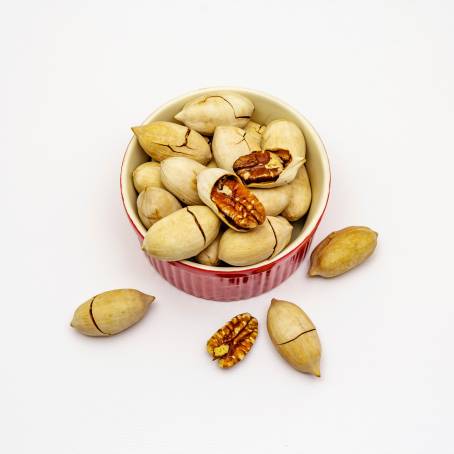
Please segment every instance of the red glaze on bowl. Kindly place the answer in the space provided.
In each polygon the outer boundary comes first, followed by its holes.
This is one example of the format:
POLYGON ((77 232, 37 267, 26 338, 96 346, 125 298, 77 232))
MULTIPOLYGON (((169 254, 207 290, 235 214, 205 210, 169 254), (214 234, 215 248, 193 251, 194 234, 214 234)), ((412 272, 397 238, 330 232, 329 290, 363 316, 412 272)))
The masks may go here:
MULTIPOLYGON (((303 116, 286 104, 266 94, 252 90, 229 87, 220 87, 198 90, 174 99, 158 109, 145 120, 145 124, 156 120, 173 121, 173 117, 189 99, 203 95, 208 95, 221 91, 234 91, 243 94, 254 102, 255 110, 252 119, 264 125, 275 119, 282 118, 295 122, 303 131, 307 144, 306 164, 312 187, 312 203, 306 219, 295 223, 294 234, 291 242, 282 252, 272 259, 254 265, 243 267, 211 267, 186 260, 174 262, 160 261, 147 256, 150 262, 163 277, 173 285, 189 294, 206 299, 222 301, 232 301, 253 297, 270 290, 280 284, 296 270, 307 253, 314 234, 325 211, 329 196, 331 179, 328 159, 324 146, 315 130, 303 116)), ((120 182, 123 204, 130 222, 136 233, 141 244, 146 231, 137 215, 136 202, 137 195, 132 182, 132 172, 140 164, 149 159, 140 147, 134 136, 129 144, 124 157, 121 172, 120 182)))

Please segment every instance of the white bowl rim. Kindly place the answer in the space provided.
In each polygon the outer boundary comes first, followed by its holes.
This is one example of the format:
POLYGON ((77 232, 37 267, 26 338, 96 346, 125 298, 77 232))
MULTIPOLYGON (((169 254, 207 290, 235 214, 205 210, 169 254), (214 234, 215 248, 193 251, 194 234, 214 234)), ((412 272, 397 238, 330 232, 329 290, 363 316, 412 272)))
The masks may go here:
MULTIPOLYGON (((320 155, 323 173, 327 177, 324 180, 320 195, 320 204, 311 222, 304 224, 302 231, 298 237, 288 246, 276 256, 272 258, 252 265, 237 267, 228 266, 230 267, 210 266, 201 264, 188 260, 182 260, 168 263, 179 263, 199 270, 215 272, 219 274, 233 274, 244 271, 256 270, 260 268, 267 268, 295 250, 311 236, 317 227, 325 211, 329 198, 331 182, 331 174, 329 160, 325 147, 319 135, 313 126, 301 113, 285 102, 273 96, 259 90, 233 86, 215 86, 211 87, 206 87, 187 92, 172 99, 163 104, 153 111, 141 124, 148 124, 153 117, 158 117, 162 110, 166 109, 168 104, 177 102, 183 99, 200 96, 215 91, 236 91, 247 96, 247 93, 264 97, 282 106, 296 116, 301 118, 308 126, 318 147, 321 151, 320 155)), ((132 152, 132 145, 136 139, 133 136, 128 144, 122 163, 120 179, 121 193, 124 207, 129 220, 139 234, 144 237, 146 230, 142 225, 137 225, 130 214, 132 208, 124 192, 126 185, 122 183, 131 177, 126 174, 125 163, 132 152)))

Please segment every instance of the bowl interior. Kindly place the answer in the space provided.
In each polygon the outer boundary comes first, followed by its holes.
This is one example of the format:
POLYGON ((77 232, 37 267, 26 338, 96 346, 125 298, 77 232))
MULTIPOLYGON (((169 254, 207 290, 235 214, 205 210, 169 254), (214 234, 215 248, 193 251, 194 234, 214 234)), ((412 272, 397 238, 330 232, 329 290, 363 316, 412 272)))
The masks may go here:
MULTIPOLYGON (((159 120, 176 122, 173 117, 179 112, 185 103, 196 96, 212 94, 221 91, 234 91, 242 94, 250 98, 256 107, 252 119, 261 124, 267 124, 273 120, 282 118, 296 123, 302 130, 306 140, 307 149, 306 158, 306 166, 312 187, 312 203, 308 213, 302 220, 295 222, 291 242, 282 252, 272 259, 254 265, 243 267, 212 267, 185 260, 180 262, 190 266, 207 270, 236 272, 259 267, 278 260, 302 243, 314 229, 323 213, 328 199, 330 180, 330 173, 328 159, 323 145, 318 135, 308 121, 300 114, 285 103, 266 94, 247 89, 227 87, 219 87, 199 90, 179 97, 169 102, 155 111, 145 120, 144 124, 159 120)), ((126 210, 132 222, 137 230, 143 237, 147 230, 142 224, 138 215, 136 203, 137 195, 132 180, 132 172, 138 165, 149 160, 148 156, 141 148, 136 138, 133 137, 128 146, 124 159, 121 174, 121 185, 122 195, 126 210)))

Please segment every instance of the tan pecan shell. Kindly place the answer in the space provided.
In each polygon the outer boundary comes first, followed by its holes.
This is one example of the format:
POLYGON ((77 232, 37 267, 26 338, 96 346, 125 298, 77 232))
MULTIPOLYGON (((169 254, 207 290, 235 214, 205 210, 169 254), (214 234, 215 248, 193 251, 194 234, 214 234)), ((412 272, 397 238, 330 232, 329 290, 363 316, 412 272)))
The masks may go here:
POLYGON ((214 360, 218 360, 218 365, 222 368, 230 368, 242 360, 252 347, 258 334, 258 320, 248 313, 244 313, 238 315, 233 318, 224 326, 217 331, 207 342, 207 350, 214 360))
POLYGON ((269 182, 276 181, 279 176, 292 160, 291 154, 286 150, 278 150, 274 151, 256 151, 238 158, 233 165, 233 169, 238 176, 247 184, 256 183, 269 182))
POLYGON ((235 176, 231 175, 225 175, 216 182, 211 191, 211 199, 231 224, 241 229, 252 229, 264 223, 266 218, 265 210, 263 206, 256 196, 249 191, 249 189, 239 182, 235 176))

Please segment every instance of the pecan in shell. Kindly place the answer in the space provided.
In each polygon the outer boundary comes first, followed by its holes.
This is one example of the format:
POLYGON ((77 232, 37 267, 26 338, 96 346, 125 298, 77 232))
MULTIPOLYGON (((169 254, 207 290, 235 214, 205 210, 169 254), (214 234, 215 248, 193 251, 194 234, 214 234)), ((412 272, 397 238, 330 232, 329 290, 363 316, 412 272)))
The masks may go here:
POLYGON ((225 175, 219 179, 213 187, 210 195, 212 200, 230 223, 239 228, 244 229, 252 229, 265 222, 266 216, 264 207, 254 194, 253 194, 232 175, 225 175))
POLYGON ((233 165, 233 169, 238 176, 247 184, 276 181, 285 168, 292 160, 291 154, 286 150, 278 150, 274 151, 256 151, 238 158, 233 165))
POLYGON ((214 360, 218 360, 218 365, 222 368, 230 368, 242 360, 252 347, 258 334, 258 320, 248 313, 244 313, 236 316, 214 334, 207 342, 207 350, 214 360))

